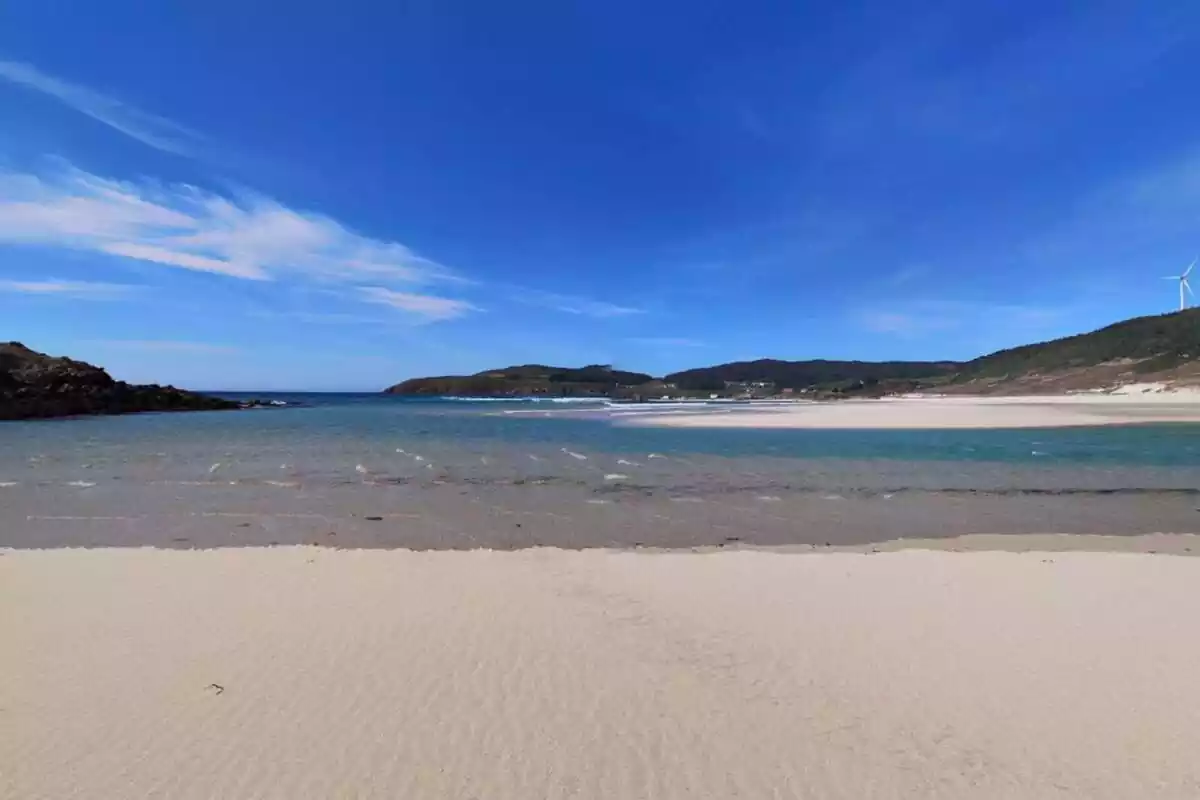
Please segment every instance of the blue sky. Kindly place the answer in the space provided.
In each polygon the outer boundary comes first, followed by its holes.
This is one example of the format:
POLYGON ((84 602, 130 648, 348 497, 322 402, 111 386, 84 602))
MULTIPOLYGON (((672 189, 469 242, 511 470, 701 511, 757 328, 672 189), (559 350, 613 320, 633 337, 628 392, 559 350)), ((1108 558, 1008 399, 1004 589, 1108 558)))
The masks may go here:
POLYGON ((374 389, 413 375, 471 371, 513 363, 610 363, 654 373, 744 358, 958 358, 1174 308, 1177 290, 1160 277, 1180 271, 1200 252, 1200 6, 1187 2, 800 2, 680 0, 591 3, 544 1, 145 4, 115 1, 101 4, 11 3, 0 11, 0 338, 100 363, 120 378, 209 388, 374 389))

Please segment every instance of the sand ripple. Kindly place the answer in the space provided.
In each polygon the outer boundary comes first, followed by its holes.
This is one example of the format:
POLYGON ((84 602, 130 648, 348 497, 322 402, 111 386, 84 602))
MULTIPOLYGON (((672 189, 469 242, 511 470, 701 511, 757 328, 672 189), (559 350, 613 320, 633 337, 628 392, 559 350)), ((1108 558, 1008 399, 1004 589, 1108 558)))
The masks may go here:
POLYGON ((168 797, 643 798, 818 797, 829 798, 1179 798, 1200 796, 1200 684, 1196 680, 1200 559, 1095 553, 931 553, 790 555, 756 552, 645 554, 592 551, 426 552, 277 548, 180 552, 148 550, 5 551, 1 560, 0 795, 7 797, 168 797))

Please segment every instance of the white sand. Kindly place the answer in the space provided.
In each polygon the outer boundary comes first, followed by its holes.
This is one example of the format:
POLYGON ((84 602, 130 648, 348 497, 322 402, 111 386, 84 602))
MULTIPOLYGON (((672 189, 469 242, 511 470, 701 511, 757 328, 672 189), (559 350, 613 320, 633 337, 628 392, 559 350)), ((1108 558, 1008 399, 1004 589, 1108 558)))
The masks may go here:
POLYGON ((724 412, 624 415, 621 420, 629 424, 681 427, 745 428, 925 429, 978 428, 1026 428, 1084 426, 1157 422, 1200 422, 1200 392, 1165 393, 1141 394, 1096 394, 1028 397, 910 397, 822 402, 800 402, 759 407, 733 407, 724 412))
POLYGON ((1200 798, 1200 559, 1139 554, 902 552, 882 554, 679 553, 342 551, 278 548, 189 552, 142 550, 5 551, 0 566, 0 796, 15 798, 604 798, 1200 798))

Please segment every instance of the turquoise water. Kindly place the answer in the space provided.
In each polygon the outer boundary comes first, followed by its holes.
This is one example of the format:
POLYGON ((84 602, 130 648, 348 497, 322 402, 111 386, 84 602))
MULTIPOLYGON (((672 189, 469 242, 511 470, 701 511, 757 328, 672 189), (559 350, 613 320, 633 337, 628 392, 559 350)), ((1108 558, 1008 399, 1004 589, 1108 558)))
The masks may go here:
POLYGON ((621 425, 603 404, 472 402, 396 398, 378 395, 274 395, 305 407, 0 423, 0 546, 32 547, 93 545, 222 546, 233 544, 311 543, 375 547, 637 546, 683 547, 737 541, 767 544, 864 543, 901 537, 1020 532, 1106 533, 1200 532, 1200 425, 1165 425, 1038 430, 866 431, 653 428, 621 425))
POLYGON ((158 450, 205 442, 258 442, 268 447, 343 445, 356 441, 370 446, 384 439, 423 440, 430 447, 472 441, 521 447, 572 446, 612 453, 669 453, 736 457, 880 459, 907 461, 999 462, 1011 464, 1200 466, 1200 426, 1175 424, 1024 430, 801 430, 689 429, 613 425, 599 406, 492 402, 470 402, 348 394, 254 395, 303 402, 306 407, 255 411, 98 417, 48 422, 12 423, 0 425, 1 461, 76 447, 79 442, 108 443, 158 450))

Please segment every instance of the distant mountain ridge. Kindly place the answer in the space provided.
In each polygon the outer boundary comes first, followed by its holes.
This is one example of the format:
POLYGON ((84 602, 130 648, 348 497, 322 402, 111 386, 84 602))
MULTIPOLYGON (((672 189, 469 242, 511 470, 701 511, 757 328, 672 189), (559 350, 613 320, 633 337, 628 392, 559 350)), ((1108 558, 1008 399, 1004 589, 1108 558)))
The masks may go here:
POLYGON ((539 365, 528 365, 489 370, 472 375, 410 379, 389 388, 388 393, 406 395, 515 396, 653 396, 739 392, 758 382, 763 390, 811 391, 819 396, 874 396, 912 391, 997 394, 1046 393, 1106 388, 1135 381, 1200 383, 1200 308, 1160 315, 1130 319, 1091 332, 1046 342, 1006 349, 965 362, 941 361, 899 361, 877 362, 816 360, 790 361, 771 359, 729 363, 674 372, 661 378, 594 365, 577 369, 539 365))
POLYGON ((581 368, 568 368, 534 364, 487 370, 473 375, 431 377, 410 379, 384 390, 391 394, 438 396, 514 396, 535 395, 558 396, 610 396, 622 387, 642 386, 655 381, 650 375, 613 369, 606 365, 592 365, 581 368))
POLYGON ((753 361, 735 362, 708 367, 690 369, 666 375, 663 380, 684 389, 702 391, 719 391, 725 389, 727 383, 769 382, 779 389, 803 389, 864 381, 916 380, 954 373, 961 365, 956 362, 919 362, 897 361, 879 362, 815 360, 793 361, 763 359, 753 361))

